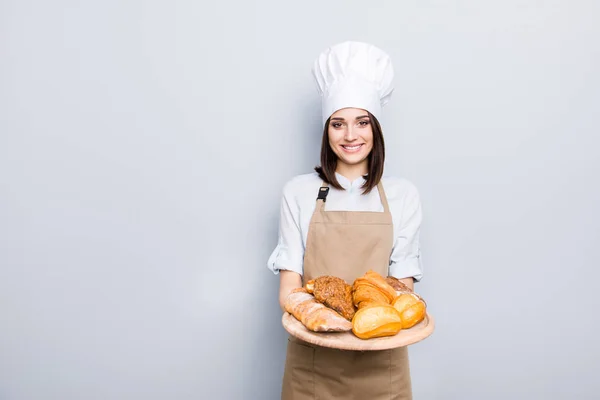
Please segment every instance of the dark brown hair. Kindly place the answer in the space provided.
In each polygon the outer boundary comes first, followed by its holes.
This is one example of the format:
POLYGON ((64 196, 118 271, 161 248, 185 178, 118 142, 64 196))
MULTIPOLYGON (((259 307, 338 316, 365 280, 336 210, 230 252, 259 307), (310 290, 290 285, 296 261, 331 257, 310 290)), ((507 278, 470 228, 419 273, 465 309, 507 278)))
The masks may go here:
MULTIPOLYGON (((373 135, 373 146, 368 158, 368 175, 364 177, 366 181, 362 186, 364 194, 369 193, 379 182, 383 175, 385 156, 385 145, 381 127, 377 119, 369 112, 368 113, 371 123, 373 135)), ((320 166, 315 167, 315 171, 319 174, 320 179, 326 182, 333 187, 342 190, 344 189, 339 183, 335 175, 338 160, 336 155, 330 147, 328 134, 330 119, 327 119, 324 128, 321 147, 320 166)))

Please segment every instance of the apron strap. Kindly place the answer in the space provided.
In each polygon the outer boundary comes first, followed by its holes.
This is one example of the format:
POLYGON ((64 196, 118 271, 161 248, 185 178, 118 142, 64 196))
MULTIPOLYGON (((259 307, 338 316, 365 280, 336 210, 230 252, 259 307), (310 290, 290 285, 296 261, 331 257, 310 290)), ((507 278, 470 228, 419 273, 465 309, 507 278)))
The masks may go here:
POLYGON ((380 179, 380 181, 377 185, 377 186, 382 204, 384 208, 384 211, 385 213, 389 213, 389 206, 385 192, 382 184, 380 179))
POLYGON ((321 186, 319 189, 317 200, 318 211, 323 212, 326 199, 326 198, 330 190, 329 185, 327 182, 323 181, 321 186))

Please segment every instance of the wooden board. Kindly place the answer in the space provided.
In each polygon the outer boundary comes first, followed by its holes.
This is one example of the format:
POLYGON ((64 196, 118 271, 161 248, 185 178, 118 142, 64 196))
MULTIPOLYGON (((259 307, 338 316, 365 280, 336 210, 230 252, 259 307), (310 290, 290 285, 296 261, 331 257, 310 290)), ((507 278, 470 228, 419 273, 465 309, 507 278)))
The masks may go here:
POLYGON ((368 339, 361 339, 357 337, 351 332, 325 333, 313 332, 309 330, 291 314, 284 312, 282 319, 283 326, 288 333, 306 342, 325 347, 347 350, 370 351, 391 349, 410 345, 418 342, 426 338, 432 334, 434 329, 434 321, 431 315, 427 313, 425 319, 420 323, 409 329, 402 330, 397 334, 392 336, 368 339))

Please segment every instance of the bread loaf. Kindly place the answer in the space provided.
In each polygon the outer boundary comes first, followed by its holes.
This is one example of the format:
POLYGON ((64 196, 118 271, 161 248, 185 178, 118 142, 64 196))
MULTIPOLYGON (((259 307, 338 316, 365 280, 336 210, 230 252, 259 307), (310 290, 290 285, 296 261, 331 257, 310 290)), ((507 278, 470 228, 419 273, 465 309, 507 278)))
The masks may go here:
POLYGON ((352 323, 333 310, 318 302, 306 289, 302 288, 293 290, 287 297, 284 303, 284 307, 287 312, 292 315, 308 329, 315 332, 343 332, 352 330, 352 323))
POLYGON ((405 284, 395 277, 389 276, 385 278, 386 282, 392 286, 396 292, 396 296, 398 296, 405 293, 413 293, 413 290, 412 290, 405 284))

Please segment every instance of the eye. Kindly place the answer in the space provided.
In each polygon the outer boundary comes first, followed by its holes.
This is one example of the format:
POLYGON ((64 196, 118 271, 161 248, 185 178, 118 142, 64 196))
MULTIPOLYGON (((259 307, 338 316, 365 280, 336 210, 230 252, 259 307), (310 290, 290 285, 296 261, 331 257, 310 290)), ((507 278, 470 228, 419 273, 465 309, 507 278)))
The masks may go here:
POLYGON ((370 121, 368 120, 361 120, 360 122, 359 120, 359 125, 363 127, 367 126, 368 124, 369 126, 370 121))
POLYGON ((332 127, 337 129, 341 127, 343 125, 339 122, 332 122, 331 125, 332 127))

